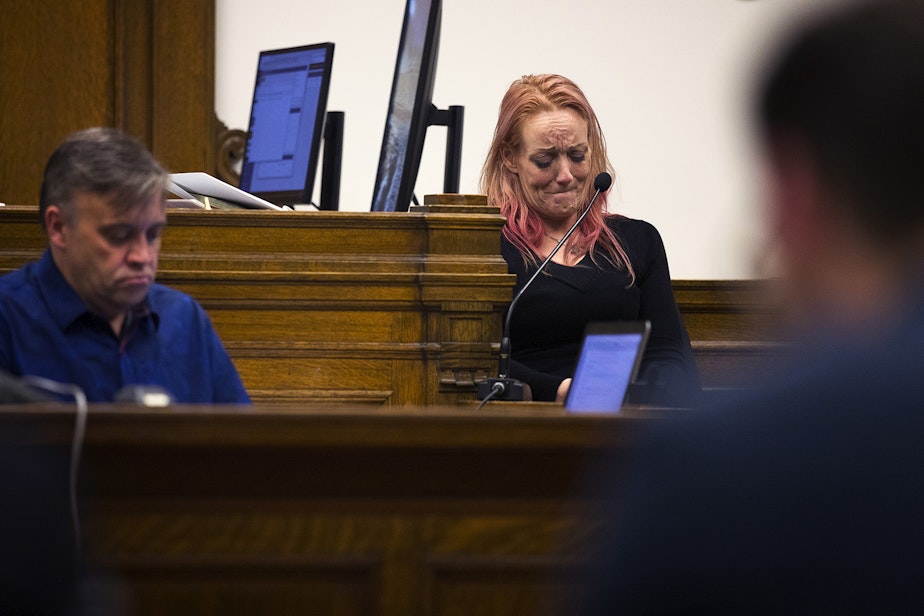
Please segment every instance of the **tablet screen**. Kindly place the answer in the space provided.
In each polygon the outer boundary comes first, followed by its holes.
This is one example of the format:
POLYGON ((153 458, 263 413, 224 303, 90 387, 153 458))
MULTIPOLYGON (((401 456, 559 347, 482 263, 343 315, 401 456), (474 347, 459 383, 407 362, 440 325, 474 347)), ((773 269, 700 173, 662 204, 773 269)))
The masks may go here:
POLYGON ((645 321, 637 322, 590 323, 585 332, 575 372, 565 405, 568 411, 579 412, 614 412, 620 410, 630 383, 635 379, 651 325, 645 321))

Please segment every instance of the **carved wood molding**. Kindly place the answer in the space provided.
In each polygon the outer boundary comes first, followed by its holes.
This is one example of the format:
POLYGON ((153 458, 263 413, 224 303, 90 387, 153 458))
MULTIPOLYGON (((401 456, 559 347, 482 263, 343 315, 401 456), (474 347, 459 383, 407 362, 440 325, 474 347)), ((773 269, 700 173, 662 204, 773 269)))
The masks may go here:
POLYGON ((238 186, 240 179, 239 166, 243 158, 247 135, 246 131, 238 129, 231 129, 216 116, 215 120, 216 130, 216 174, 218 178, 234 186, 238 186))

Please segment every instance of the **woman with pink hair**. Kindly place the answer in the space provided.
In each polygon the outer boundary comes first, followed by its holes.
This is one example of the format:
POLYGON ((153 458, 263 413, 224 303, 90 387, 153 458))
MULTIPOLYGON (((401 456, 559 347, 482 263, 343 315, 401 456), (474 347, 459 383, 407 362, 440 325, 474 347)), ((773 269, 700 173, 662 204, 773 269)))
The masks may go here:
MULTIPOLYGON (((511 323, 511 376, 528 384, 533 400, 565 400, 585 327, 590 321, 650 320, 651 332, 641 368, 636 401, 665 404, 691 404, 699 390, 699 380, 688 338, 673 295, 665 250, 658 231, 648 223, 607 212, 607 195, 601 192, 585 219, 518 301, 511 323)), ((511 273, 517 274, 516 294, 580 216, 594 193, 593 179, 601 172, 613 173, 599 121, 581 89, 561 75, 528 75, 512 83, 502 101, 496 130, 482 173, 482 189, 491 204, 499 206, 507 221, 503 229, 502 252, 511 273)))

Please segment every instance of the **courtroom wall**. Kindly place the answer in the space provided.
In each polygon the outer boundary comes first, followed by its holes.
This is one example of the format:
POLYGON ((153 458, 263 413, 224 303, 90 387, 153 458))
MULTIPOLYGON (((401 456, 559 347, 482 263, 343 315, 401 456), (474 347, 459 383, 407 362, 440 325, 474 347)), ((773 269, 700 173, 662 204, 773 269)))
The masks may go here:
MULTIPOLYGON (((599 115, 617 173, 616 210, 654 223, 665 238, 674 279, 727 279, 760 277, 761 235, 760 196, 746 117, 746 92, 755 72, 754 60, 778 27, 804 0, 504 0, 444 0, 441 45, 434 99, 437 106, 465 105, 465 127, 461 191, 477 192, 479 172, 492 134, 499 101, 510 82, 525 73, 560 72, 581 84, 599 115)), ((326 41, 337 43, 329 108, 346 112, 341 209, 369 210, 405 0, 368 0, 353 2, 219 0, 216 4, 216 112, 229 127, 246 128, 258 50, 326 41)), ((418 195, 441 191, 445 129, 437 126, 429 132, 417 190, 418 195)))

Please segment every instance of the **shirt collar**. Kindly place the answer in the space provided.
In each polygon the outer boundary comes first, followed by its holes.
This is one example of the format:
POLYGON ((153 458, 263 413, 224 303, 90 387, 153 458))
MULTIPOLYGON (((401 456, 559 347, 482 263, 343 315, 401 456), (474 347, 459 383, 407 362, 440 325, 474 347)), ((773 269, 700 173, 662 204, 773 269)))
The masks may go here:
MULTIPOLYGON (((48 308, 49 314, 61 330, 65 330, 78 319, 89 313, 87 306, 66 280, 55 263, 51 253, 47 248, 37 265, 37 276, 38 286, 48 308)), ((132 308, 133 317, 139 319, 151 316, 155 329, 159 323, 159 319, 156 308, 150 303, 150 293, 141 304, 132 308)))

